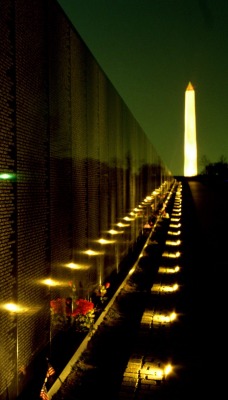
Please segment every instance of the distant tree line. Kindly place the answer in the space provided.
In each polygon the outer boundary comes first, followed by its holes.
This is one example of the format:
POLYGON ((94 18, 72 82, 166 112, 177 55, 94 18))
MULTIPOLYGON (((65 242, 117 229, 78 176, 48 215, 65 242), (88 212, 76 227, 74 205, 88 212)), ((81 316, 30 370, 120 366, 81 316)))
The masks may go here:
POLYGON ((228 164, 225 156, 223 154, 220 158, 219 161, 213 163, 204 155, 203 155, 200 163, 203 169, 200 173, 200 175, 205 175, 209 177, 216 177, 224 179, 228 179, 228 164))

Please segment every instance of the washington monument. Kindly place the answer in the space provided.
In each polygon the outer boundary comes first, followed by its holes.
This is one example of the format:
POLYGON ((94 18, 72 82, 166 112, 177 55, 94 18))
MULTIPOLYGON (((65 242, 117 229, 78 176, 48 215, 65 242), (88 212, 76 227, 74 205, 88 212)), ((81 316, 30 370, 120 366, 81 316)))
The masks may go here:
POLYGON ((190 81, 185 92, 185 121, 184 144, 184 176, 189 177, 197 175, 197 154, 196 131, 196 127, 195 104, 195 91, 190 81))

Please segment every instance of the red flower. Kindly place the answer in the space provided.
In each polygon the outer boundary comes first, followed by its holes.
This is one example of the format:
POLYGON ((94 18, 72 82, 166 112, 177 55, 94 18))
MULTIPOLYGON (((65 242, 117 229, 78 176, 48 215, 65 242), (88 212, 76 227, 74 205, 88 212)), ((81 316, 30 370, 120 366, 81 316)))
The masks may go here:
POLYGON ((84 299, 78 299, 76 302, 76 308, 73 313, 72 315, 75 316, 79 314, 86 315, 88 312, 93 310, 94 308, 94 303, 84 299))

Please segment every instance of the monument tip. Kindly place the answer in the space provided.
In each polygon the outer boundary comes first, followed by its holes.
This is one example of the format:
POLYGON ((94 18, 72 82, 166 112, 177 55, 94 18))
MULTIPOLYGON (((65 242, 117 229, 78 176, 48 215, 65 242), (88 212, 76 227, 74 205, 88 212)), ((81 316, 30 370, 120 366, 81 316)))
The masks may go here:
POLYGON ((189 91, 194 90, 193 86, 192 86, 191 82, 189 82, 186 90, 189 91))

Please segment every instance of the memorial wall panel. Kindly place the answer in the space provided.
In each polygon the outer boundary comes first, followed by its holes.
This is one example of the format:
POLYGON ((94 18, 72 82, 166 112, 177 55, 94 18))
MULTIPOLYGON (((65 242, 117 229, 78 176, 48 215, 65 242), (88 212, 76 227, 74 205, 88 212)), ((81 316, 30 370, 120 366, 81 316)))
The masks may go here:
POLYGON ((15 86, 14 77, 15 73, 14 66, 14 39, 11 34, 11 30, 14 25, 13 10, 12 4, 7 1, 1 2, 0 25, 0 69, 1 85, 0 108, 0 224, 1 228, 0 233, 0 302, 1 306, 0 311, 0 399, 5 400, 7 394, 11 396, 15 396, 17 391, 17 320, 15 316, 6 306, 15 302, 17 297, 17 291, 16 250, 16 194, 15 171, 16 167, 15 156, 16 143, 15 130, 15 86))
MULTIPOLYGON (((71 67, 70 44, 70 34, 71 30, 68 22, 57 5, 53 2, 53 6, 50 10, 49 39, 49 83, 50 141, 50 230, 51 252, 51 266, 53 279, 62 282, 66 282, 70 277, 70 271, 64 266, 71 260, 73 239, 72 234, 72 126, 71 117, 72 113, 71 94, 71 67)), ((68 286, 63 284, 52 290, 53 297, 65 297, 68 292, 68 286)))
POLYGON ((108 102, 109 106, 107 110, 108 114, 107 116, 108 122, 108 129, 109 153, 109 166, 110 170, 109 175, 109 182, 110 204, 110 225, 113 227, 116 222, 117 224, 117 216, 118 218, 117 208, 117 154, 118 134, 120 123, 119 117, 120 113, 121 104, 118 96, 114 90, 113 86, 110 83, 109 87, 108 102))
POLYGON ((109 83, 105 75, 100 70, 99 77, 99 138, 100 142, 99 147, 100 171, 100 182, 99 195, 100 213, 99 217, 100 225, 100 236, 104 236, 104 233, 112 227, 109 224, 109 208, 110 200, 108 187, 109 175, 108 165, 109 161, 109 136, 107 135, 108 129, 108 108, 109 104, 108 101, 107 88, 109 83))
MULTIPOLYGON (((89 247, 93 247, 94 240, 98 240, 100 236, 100 226, 99 222, 100 208, 99 199, 100 177, 100 161, 99 157, 100 145, 99 118, 99 68, 96 62, 91 55, 88 57, 87 68, 87 124, 88 146, 88 163, 87 167, 88 181, 87 191, 88 197, 87 209, 88 221, 88 236, 91 241, 87 243, 89 247)), ((89 273, 88 292, 98 283, 98 257, 90 257, 89 262, 90 267, 89 273)))
POLYGON ((76 287, 76 295, 79 297, 85 297, 86 293, 87 269, 87 259, 83 253, 88 247, 88 214, 87 210, 88 206, 87 193, 88 180, 87 172, 88 158, 87 149, 88 145, 87 124, 87 57, 88 51, 78 36, 72 32, 71 37, 71 92, 72 114, 72 183, 73 213, 72 217, 73 221, 73 250, 72 255, 73 261, 81 267, 72 273, 74 283, 76 287))
POLYGON ((49 275, 49 209, 48 191, 49 181, 48 161, 49 153, 48 126, 48 99, 47 48, 47 29, 45 24, 46 14, 41 2, 37 1, 27 4, 26 9, 22 0, 15 2, 15 30, 16 42, 15 57, 16 103, 17 107, 16 122, 16 135, 17 145, 16 149, 17 171, 17 285, 18 291, 17 295, 18 303, 24 308, 17 318, 18 357, 19 391, 27 380, 27 367, 33 363, 36 357, 49 342, 49 334, 50 316, 48 304, 49 300, 49 290, 40 282, 49 275))

